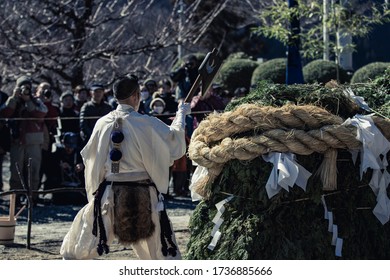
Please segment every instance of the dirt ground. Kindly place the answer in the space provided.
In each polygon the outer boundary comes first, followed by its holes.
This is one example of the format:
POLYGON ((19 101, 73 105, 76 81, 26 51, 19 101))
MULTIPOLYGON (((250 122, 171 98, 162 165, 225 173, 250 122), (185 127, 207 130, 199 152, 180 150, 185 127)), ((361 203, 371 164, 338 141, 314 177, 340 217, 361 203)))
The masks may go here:
MULTIPOLYGON (((16 226, 14 243, 9 245, 0 245, 0 260, 42 260, 61 259, 59 252, 63 239, 71 225, 71 222, 80 207, 76 206, 53 206, 39 205, 33 209, 33 222, 31 229, 30 250, 26 249, 27 243, 27 209, 23 213, 19 218, 16 226)), ((176 237, 180 250, 184 255, 189 237, 188 224, 192 209, 192 203, 187 200, 181 201, 177 199, 168 201, 168 214, 173 224, 176 237)), ((123 246, 115 242, 110 248, 110 254, 99 257, 99 259, 111 259, 116 260, 137 259, 137 257, 131 248, 123 246)))
MULTIPOLYGON (((18 218, 15 230, 15 238, 12 244, 0 245, 0 260, 54 260, 63 258, 59 253, 62 241, 78 211, 82 206, 66 205, 53 205, 42 203, 33 208, 30 244, 30 249, 27 249, 27 209, 23 210, 18 218)), ((165 200, 168 215, 172 221, 177 242, 183 256, 186 251, 186 247, 189 237, 188 223, 193 210, 197 204, 187 197, 178 197, 165 200)), ((110 253, 98 258, 105 260, 117 260, 138 259, 132 248, 123 246, 115 241, 110 247, 110 253)), ((0 198, 0 216, 8 215, 8 197, 0 198)), ((3 167, 4 175, 5 190, 9 189, 8 182, 8 175, 9 168, 6 162, 3 167)))

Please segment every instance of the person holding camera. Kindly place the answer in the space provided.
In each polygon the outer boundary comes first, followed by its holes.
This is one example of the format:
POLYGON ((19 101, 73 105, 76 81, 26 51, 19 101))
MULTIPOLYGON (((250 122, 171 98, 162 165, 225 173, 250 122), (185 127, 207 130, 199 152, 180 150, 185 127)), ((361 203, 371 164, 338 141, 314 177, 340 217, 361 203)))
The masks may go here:
POLYGON ((177 101, 185 99, 190 90, 192 86, 195 82, 199 72, 198 73, 199 61, 195 55, 189 55, 185 61, 185 64, 181 67, 171 72, 170 77, 173 82, 177 84, 176 95, 176 99, 177 101))
MULTIPOLYGON (((0 192, 3 191, 3 176, 2 169, 3 165, 4 157, 7 152, 9 152, 10 144, 10 134, 8 126, 5 120, 0 120, 0 136, 1 134, 0 141, 0 192)), ((1 92, 2 82, 2 76, 0 76, 0 108, 4 105, 9 97, 8 94, 2 91, 1 92)))
MULTIPOLYGON (((32 95, 32 81, 30 77, 26 76, 22 76, 17 79, 15 88, 12 95, 8 99, 5 104, 1 109, 0 116, 12 119, 9 124, 11 132, 10 163, 10 189, 22 189, 22 185, 17 171, 16 162, 19 167, 21 176, 28 174, 27 167, 29 158, 32 158, 31 171, 31 186, 33 190, 38 190, 40 183, 40 178, 39 174, 41 159, 41 148, 44 138, 43 133, 44 121, 44 117, 47 113, 48 109, 40 99, 32 95)), ((26 176, 23 181, 27 184, 29 181, 26 176)), ((34 204, 36 203, 37 195, 34 195, 34 204)))
MULTIPOLYGON (((44 135, 44 141, 42 147, 42 156, 40 172, 40 181, 43 182, 43 175, 45 175, 48 182, 52 181, 50 177, 53 176, 53 145, 55 142, 55 137, 57 133, 57 119, 59 115, 59 107, 53 102, 53 98, 55 94, 51 89, 51 85, 47 82, 43 82, 38 85, 36 92, 36 97, 40 98, 48 110, 46 115, 45 115, 43 131, 44 135)), ((46 191, 46 182, 44 182, 44 188, 46 191)))

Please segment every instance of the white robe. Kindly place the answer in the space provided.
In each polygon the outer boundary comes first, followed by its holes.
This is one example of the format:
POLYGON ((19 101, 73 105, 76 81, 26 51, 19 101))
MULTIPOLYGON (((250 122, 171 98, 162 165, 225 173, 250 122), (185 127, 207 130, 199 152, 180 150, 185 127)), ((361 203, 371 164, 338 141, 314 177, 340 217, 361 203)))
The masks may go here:
MULTIPOLYGON (((131 106, 119 104, 116 110, 99 119, 87 144, 81 152, 85 167, 85 185, 89 203, 81 209, 75 218, 69 231, 64 239, 60 252, 65 259, 89 259, 97 256, 96 248, 99 238, 92 235, 93 215, 93 194, 104 179, 111 181, 134 181, 150 179, 155 183, 159 192, 166 193, 168 189, 169 175, 169 168, 175 160, 183 156, 186 150, 183 121, 185 116, 178 115, 170 127, 156 118, 137 113, 131 106), (109 157, 109 153, 113 147, 110 135, 114 127, 116 118, 122 118, 122 126, 121 130, 125 138, 120 147, 123 156, 120 161, 119 172, 115 174, 111 173, 111 161, 109 157)), ((170 258, 162 256, 161 251, 160 231, 158 215, 158 201, 155 189, 151 188, 152 218, 157 228, 152 237, 133 245, 140 259, 165 259, 170 258)), ((111 244, 115 237, 113 233, 113 195, 111 189, 108 185, 101 202, 102 213, 107 237, 107 245, 111 244)), ((180 252, 175 258, 180 258, 180 252)))

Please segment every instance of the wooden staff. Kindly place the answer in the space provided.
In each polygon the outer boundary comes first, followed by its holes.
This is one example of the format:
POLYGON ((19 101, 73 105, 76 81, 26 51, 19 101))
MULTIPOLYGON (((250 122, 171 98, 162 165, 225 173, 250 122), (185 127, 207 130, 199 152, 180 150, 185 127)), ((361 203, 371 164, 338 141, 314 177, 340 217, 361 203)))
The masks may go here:
POLYGON ((30 158, 29 157, 28 164, 28 186, 25 185, 24 180, 20 171, 20 169, 18 163, 15 163, 16 168, 19 178, 19 179, 24 190, 22 193, 26 195, 28 206, 27 204, 28 212, 28 216, 27 220, 28 224, 27 231, 27 249, 31 249, 31 235, 32 215, 32 184, 31 179, 32 181, 31 170, 31 163, 32 159, 30 158))
POLYGON ((28 203, 28 217, 27 222, 28 220, 27 235, 27 249, 30 249, 31 247, 31 233, 32 217, 33 213, 32 212, 33 204, 32 185, 32 175, 31 166, 32 158, 29 158, 28 161, 28 182, 29 180, 28 187, 28 193, 27 197, 28 203))
POLYGON ((184 103, 186 103, 190 102, 193 96, 198 89, 201 81, 201 77, 202 76, 198 75, 195 81, 186 97, 184 101, 184 103))

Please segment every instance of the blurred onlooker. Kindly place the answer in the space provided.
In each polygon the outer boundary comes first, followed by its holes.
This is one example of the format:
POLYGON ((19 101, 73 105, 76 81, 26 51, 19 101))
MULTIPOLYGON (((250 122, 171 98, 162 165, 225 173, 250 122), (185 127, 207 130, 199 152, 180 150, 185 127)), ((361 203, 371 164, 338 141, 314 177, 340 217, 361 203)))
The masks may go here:
POLYGON ((232 100, 239 98, 244 97, 248 94, 248 90, 244 87, 238 87, 240 88, 236 88, 234 92, 234 96, 233 96, 232 100))
POLYGON ((217 111, 221 111, 225 109, 225 105, 221 97, 215 93, 215 89, 211 86, 208 90, 203 96, 199 94, 199 95, 194 96, 191 102, 191 110, 194 115, 196 122, 197 123, 201 122, 209 112, 211 112, 215 110, 217 111), (203 112, 198 114, 196 112, 203 112))
POLYGON ((191 55, 186 58, 184 65, 173 71, 170 75, 171 80, 175 83, 177 83, 176 96, 177 101, 184 99, 187 95, 195 81, 198 75, 199 61, 195 55, 191 55))
MULTIPOLYGON (((9 151, 10 147, 10 134, 9 129, 5 121, 1 120, 0 121, 0 136, 1 134, 0 141, 0 191, 2 191, 3 187, 3 178, 2 174, 3 164, 4 155, 9 151)), ((2 109, 1 108, 6 102, 9 96, 5 92, 1 91, 2 83, 2 76, 0 76, 0 110, 2 109)))
POLYGON ((52 161, 52 147, 55 141, 55 137, 57 130, 57 118, 59 115, 59 108, 53 104, 52 100, 54 94, 49 83, 45 82, 41 82, 38 86, 36 90, 36 96, 42 100, 46 107, 47 107, 48 111, 45 117, 44 125, 43 129, 44 135, 44 142, 42 146, 42 156, 40 172, 40 179, 42 182, 43 175, 47 177, 51 175, 52 161))
POLYGON ((165 116, 162 114, 166 113, 166 105, 164 100, 158 97, 154 97, 156 98, 153 98, 150 104, 150 110, 149 114, 155 116, 156 116, 162 121, 168 125, 169 125, 173 122, 169 119, 169 116, 165 116))
MULTIPOLYGON (((32 159, 31 172, 31 180, 27 180, 27 176, 23 180, 27 183, 31 181, 31 186, 32 190, 38 190, 40 183, 40 178, 39 174, 42 156, 41 149, 44 139, 43 131, 44 127, 44 117, 48 110, 44 103, 39 99, 32 95, 32 81, 30 77, 26 76, 22 76, 17 79, 13 95, 9 98, 1 109, 0 114, 2 117, 13 118, 24 118, 21 120, 13 120, 10 124, 11 135, 10 160, 11 177, 10 178, 10 189, 22 189, 22 185, 16 167, 18 165, 20 170, 20 174, 24 175, 27 174, 27 166, 30 158, 32 159)), ((33 198, 35 205, 38 195, 34 193, 33 198)))
POLYGON ((91 84, 90 90, 91 100, 85 103, 82 107, 80 113, 80 135, 83 141, 83 147, 87 143, 92 133, 94 127, 99 117, 101 117, 107 114, 112 111, 112 107, 108 103, 104 101, 104 96, 105 90, 103 85, 98 83, 91 84))
MULTIPOLYGON (((189 159, 186 154, 180 158, 174 161, 174 163, 171 169, 171 173, 174 193, 171 195, 176 196, 189 196, 189 181, 190 181, 188 169, 192 167, 189 163, 189 159)), ((190 142, 190 139, 186 132, 186 137, 185 135, 186 140, 187 150, 190 142)))
POLYGON ((139 112, 145 114, 149 114, 151 109, 150 108, 150 103, 152 100, 152 94, 158 90, 158 86, 156 81, 152 79, 148 79, 144 82, 144 86, 141 90, 141 100, 140 107, 138 111, 139 112))
MULTIPOLYGON (((67 132, 63 134, 62 143, 56 150, 53 156, 53 175, 48 188, 61 187, 66 187, 70 188, 79 187, 84 187, 84 167, 78 146, 78 134, 71 132, 67 132)), ((63 204, 68 203, 75 204, 86 203, 86 197, 78 192, 62 192, 53 194, 53 202, 57 204, 63 204)))
POLYGON ((63 134, 67 132, 73 132, 79 134, 80 130, 79 125, 79 114, 74 108, 74 96, 72 92, 70 91, 65 91, 61 96, 60 98, 61 102, 60 112, 61 124, 61 134, 63 134))
POLYGON ((48 111, 45 117, 44 138, 45 142, 43 148, 43 149, 47 151, 51 151, 51 147, 54 142, 54 137, 56 134, 57 122, 57 118, 59 115, 59 109, 56 104, 53 104, 53 97, 55 93, 52 91, 50 83, 45 82, 41 82, 38 86, 36 90, 36 96, 42 100, 46 107, 47 107, 48 111))
POLYGON ((145 86, 141 86, 143 87, 140 87, 140 96, 141 100, 139 106, 138 113, 142 114, 146 114, 146 113, 144 106, 144 102, 142 102, 148 98, 152 98, 151 97, 145 86))
POLYGON ((115 110, 118 104, 116 98, 114 96, 113 91, 110 87, 110 89, 106 89, 105 92, 105 98, 107 103, 111 106, 113 110, 115 110))
POLYGON ((166 105, 164 100, 158 97, 154 97, 156 98, 153 98, 150 104, 150 110, 151 108, 150 114, 153 115, 159 115, 164 113, 165 111, 166 105))
POLYGON ((214 83, 212 84, 213 94, 216 95, 220 96, 225 107, 231 100, 233 96, 233 94, 228 91, 223 89, 223 88, 220 84, 216 83, 214 83))
POLYGON ((79 85, 75 87, 74 91, 74 95, 75 99, 74 100, 74 104, 75 108, 74 109, 78 112, 80 112, 81 108, 90 98, 89 94, 89 90, 86 86, 82 85, 79 85))
POLYGON ((159 97, 164 100, 165 104, 165 112, 171 113, 175 113, 176 112, 178 107, 178 103, 176 101, 172 91, 172 84, 168 79, 164 79, 159 83, 160 89, 158 96, 159 97))

